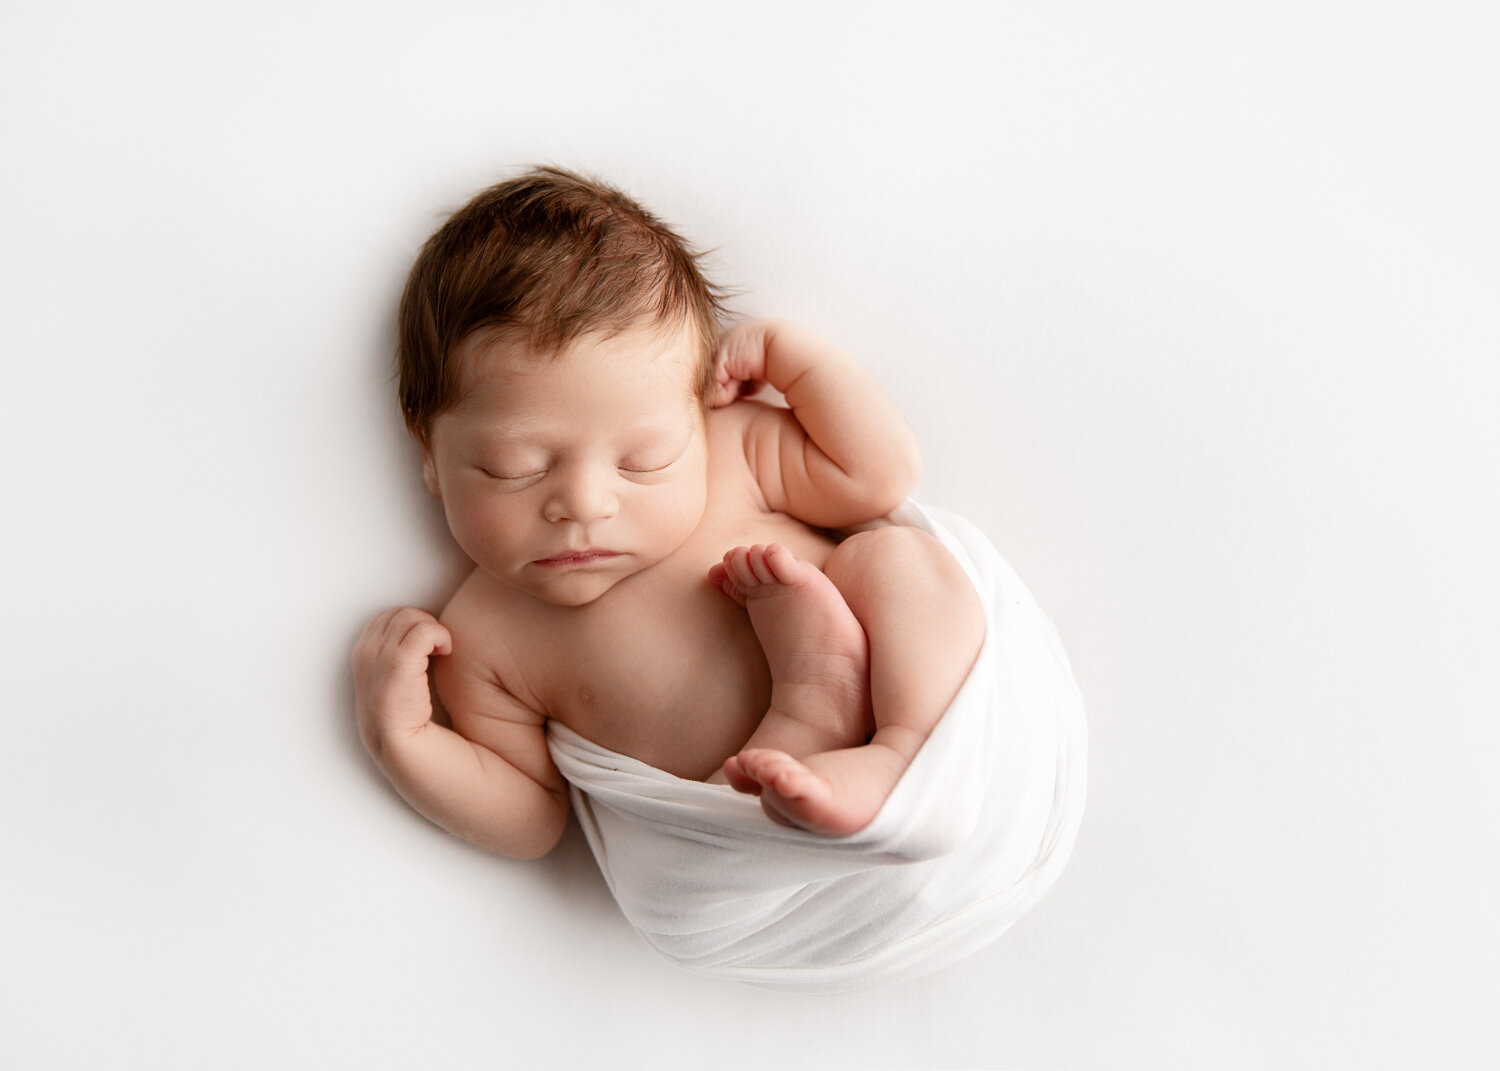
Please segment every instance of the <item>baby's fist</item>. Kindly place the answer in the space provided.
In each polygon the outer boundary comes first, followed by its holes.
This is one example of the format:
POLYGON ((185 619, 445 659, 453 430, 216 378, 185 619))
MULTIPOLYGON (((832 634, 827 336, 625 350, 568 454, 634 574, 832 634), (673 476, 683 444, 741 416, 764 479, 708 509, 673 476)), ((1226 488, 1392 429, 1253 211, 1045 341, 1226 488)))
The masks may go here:
POLYGON ((452 653, 452 639, 448 630, 432 615, 415 607, 388 609, 370 621, 357 643, 351 659, 354 675, 356 712, 361 735, 367 746, 374 750, 383 736, 397 732, 415 732, 430 722, 433 712, 427 672, 429 657, 452 653))
POLYGON ((771 324, 767 321, 749 321, 738 325, 721 336, 714 357, 715 381, 709 396, 710 406, 716 408, 726 406, 741 398, 755 394, 765 382, 765 348, 768 328, 771 324))

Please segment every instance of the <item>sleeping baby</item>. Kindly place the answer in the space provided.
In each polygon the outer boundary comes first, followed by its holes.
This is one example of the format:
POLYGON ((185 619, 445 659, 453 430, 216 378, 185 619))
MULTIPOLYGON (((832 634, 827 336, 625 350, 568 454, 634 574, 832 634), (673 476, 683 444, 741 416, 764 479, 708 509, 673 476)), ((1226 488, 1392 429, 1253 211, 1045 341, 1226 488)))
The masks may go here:
MULTIPOLYGON (((460 837, 511 857, 544 855, 565 832, 571 801, 622 909, 656 947, 693 968, 749 981, 833 989, 932 966, 932 931, 985 940, 963 916, 1007 896, 1038 866, 1050 877, 1066 856, 1081 804, 1081 742, 1069 676, 1043 704, 1052 732, 1022 732, 1042 762, 1016 762, 1011 738, 988 767, 932 776, 956 793, 951 821, 914 786, 902 794, 907 818, 883 815, 964 692, 981 692, 974 742, 955 744, 961 768, 995 731, 998 586, 951 531, 905 501, 919 474, 915 440, 891 401, 857 363, 809 330, 785 322, 747 322, 720 334, 720 297, 678 235, 631 199, 605 184, 547 167, 484 190, 425 243, 399 307, 399 393, 407 425, 421 447, 425 482, 475 569, 437 618, 416 608, 389 609, 370 622, 353 653, 358 728, 378 766, 416 810, 460 837), (968 889, 941 918, 918 919, 936 871, 898 905, 895 889, 943 860, 962 869, 961 888, 1016 845, 978 845, 983 866, 962 862, 998 775, 1006 838, 1029 838, 998 888, 968 889), (905 927, 855 939, 873 920, 836 922, 861 900, 905 927), (1058 808, 1058 767, 1071 765, 1076 807, 1058 808), (771 881, 741 884, 760 847, 771 881), (839 906, 819 898, 843 878, 856 879, 839 906), (764 384, 781 393, 784 406, 752 397, 764 384), (449 724, 435 719, 428 672, 449 724), (872 887, 869 875, 913 873, 872 887)), ((1067 669, 1047 626, 1048 663, 1067 669)))

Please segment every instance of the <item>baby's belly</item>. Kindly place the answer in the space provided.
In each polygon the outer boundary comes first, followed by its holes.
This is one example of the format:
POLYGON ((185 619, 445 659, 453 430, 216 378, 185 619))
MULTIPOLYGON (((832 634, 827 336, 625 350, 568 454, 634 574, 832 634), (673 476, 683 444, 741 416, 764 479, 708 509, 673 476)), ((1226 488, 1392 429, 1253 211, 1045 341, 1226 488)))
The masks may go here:
POLYGON ((749 532, 710 538, 683 561, 625 590, 593 607, 571 645, 571 658, 555 667, 556 685, 547 689, 549 714, 593 742, 683 778, 701 780, 718 770, 726 758, 737 752, 757 727, 769 704, 771 681, 761 647, 744 610, 706 580, 707 568, 731 547, 743 542, 783 542, 801 557, 821 565, 835 545, 832 540, 794 521, 795 526, 761 526, 749 532))

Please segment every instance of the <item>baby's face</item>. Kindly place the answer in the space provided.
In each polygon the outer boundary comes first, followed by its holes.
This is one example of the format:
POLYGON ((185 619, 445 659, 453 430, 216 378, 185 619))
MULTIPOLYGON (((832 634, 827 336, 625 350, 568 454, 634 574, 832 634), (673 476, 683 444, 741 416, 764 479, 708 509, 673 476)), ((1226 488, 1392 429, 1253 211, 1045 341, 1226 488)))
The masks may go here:
POLYGON ((571 607, 590 603, 623 579, 657 563, 682 546, 702 519, 707 491, 707 454, 704 415, 693 389, 699 355, 691 331, 637 327, 610 338, 587 335, 555 357, 537 356, 515 341, 475 336, 462 345, 463 401, 432 421, 424 457, 424 474, 429 489, 442 499, 450 530, 469 557, 488 574, 545 602, 571 607))

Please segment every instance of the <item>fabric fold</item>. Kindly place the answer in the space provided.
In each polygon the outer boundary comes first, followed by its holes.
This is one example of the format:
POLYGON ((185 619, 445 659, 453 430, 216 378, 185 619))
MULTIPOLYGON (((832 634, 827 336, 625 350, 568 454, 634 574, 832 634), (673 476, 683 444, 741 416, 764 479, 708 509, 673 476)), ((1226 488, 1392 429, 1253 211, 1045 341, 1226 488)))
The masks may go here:
POLYGON ((608 884, 628 921, 658 951, 699 974, 801 991, 845 990, 930 973, 991 943, 1052 886, 1071 852, 1085 803, 1086 731, 1081 699, 1054 627, 984 534, 957 516, 907 503, 888 522, 916 526, 938 537, 960 561, 984 604, 988 629, 979 657, 952 703, 870 826, 851 836, 830 838, 780 826, 766 818, 756 800, 723 786, 687 781, 597 745, 556 722, 549 725, 550 752, 571 788, 574 810, 608 884))

